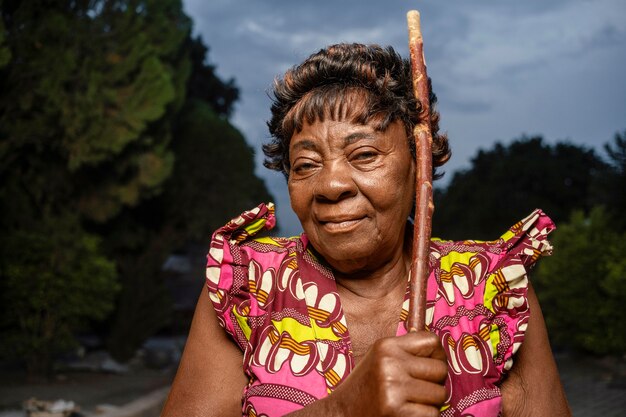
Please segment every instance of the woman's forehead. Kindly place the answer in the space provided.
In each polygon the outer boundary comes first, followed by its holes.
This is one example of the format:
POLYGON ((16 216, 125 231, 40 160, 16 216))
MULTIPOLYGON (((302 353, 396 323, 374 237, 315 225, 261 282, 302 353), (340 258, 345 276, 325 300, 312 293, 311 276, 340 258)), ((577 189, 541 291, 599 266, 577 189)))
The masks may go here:
MULTIPOLYGON (((312 124, 317 121, 322 122, 327 120, 338 121, 345 121, 361 125, 373 123, 376 127, 377 119, 384 119, 387 114, 373 108, 373 94, 364 88, 333 86, 325 86, 311 90, 298 101, 287 114, 283 122, 284 129, 292 134, 301 130, 305 123, 312 124)), ((377 130, 385 126, 377 126, 377 130)))

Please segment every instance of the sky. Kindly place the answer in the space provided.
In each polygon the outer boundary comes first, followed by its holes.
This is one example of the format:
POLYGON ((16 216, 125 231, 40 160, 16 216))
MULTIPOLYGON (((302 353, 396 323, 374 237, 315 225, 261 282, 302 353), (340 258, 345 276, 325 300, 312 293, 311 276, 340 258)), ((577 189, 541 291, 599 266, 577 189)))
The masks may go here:
POLYGON ((255 153, 257 173, 265 182, 275 199, 281 235, 297 235, 302 229, 291 209, 284 177, 263 167, 261 145, 270 140, 266 125, 270 112, 269 92, 274 78, 327 45, 343 42, 374 43, 393 46, 403 57, 408 55, 406 12, 412 9, 420 10, 426 62, 438 99, 442 130, 448 133, 453 153, 452 160, 442 169, 448 173, 439 184, 444 185, 454 171, 468 168, 472 157, 481 149, 488 149, 496 142, 507 143, 523 136, 542 135, 547 142, 566 141, 595 149, 602 155, 602 145, 613 140, 615 134, 626 130, 626 0, 448 0, 444 1, 366 0, 302 1, 268 0, 184 0, 184 9, 194 22, 194 33, 201 36, 209 49, 208 59, 222 79, 234 78, 240 90, 240 97, 231 121, 243 134, 255 153))

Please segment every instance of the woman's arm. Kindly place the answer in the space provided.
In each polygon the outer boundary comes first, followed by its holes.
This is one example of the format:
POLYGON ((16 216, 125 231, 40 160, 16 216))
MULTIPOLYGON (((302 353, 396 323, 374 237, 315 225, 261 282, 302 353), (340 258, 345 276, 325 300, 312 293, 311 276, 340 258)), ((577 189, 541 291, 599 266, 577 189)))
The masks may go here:
POLYGON ((237 417, 242 416, 241 403, 243 389, 248 381, 242 369, 242 353, 219 324, 215 311, 204 288, 199 298, 182 358, 168 398, 161 415, 163 417, 210 417, 214 416, 237 417))
POLYGON ((541 417, 545 416, 558 417, 572 416, 560 381, 556 364, 552 355, 547 332, 540 306, 533 288, 529 284, 528 297, 531 312, 523 343, 515 357, 515 362, 507 378, 502 384, 503 417, 541 417))

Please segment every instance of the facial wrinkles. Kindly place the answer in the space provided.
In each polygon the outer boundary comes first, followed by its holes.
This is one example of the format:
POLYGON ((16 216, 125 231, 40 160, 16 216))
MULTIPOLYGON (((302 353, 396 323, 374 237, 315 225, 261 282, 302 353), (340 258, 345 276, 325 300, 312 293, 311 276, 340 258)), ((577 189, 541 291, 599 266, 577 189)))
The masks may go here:
MULTIPOLYGON (((293 207, 314 247, 330 262, 334 255, 344 256, 343 264, 351 262, 357 265, 364 261, 357 256, 372 257, 372 262, 378 261, 377 256, 391 252, 402 246, 402 231, 412 196, 410 184, 412 180, 411 168, 412 160, 409 155, 404 130, 401 124, 385 132, 377 132, 370 126, 328 121, 305 126, 292 140, 291 152, 292 172, 289 179, 289 188, 293 207), (311 170, 303 175, 294 171, 302 159, 313 161, 311 170), (357 222, 353 232, 335 233, 336 229, 350 229, 351 223, 340 224, 342 219, 348 221, 365 218, 365 222, 357 222), (364 160, 352 158, 366 152, 364 160), (329 225, 328 219, 337 220, 338 225, 329 225), (354 258, 346 255, 348 250, 354 251, 354 258)), ((337 269, 342 265, 330 263, 337 269)))
MULTIPOLYGON (((379 137, 378 132, 370 131, 360 126, 356 132, 345 132, 346 129, 340 126, 336 129, 326 126, 326 131, 315 135, 315 138, 309 138, 306 136, 309 132, 297 134, 292 141, 290 155, 292 170, 299 158, 308 159, 315 159, 321 163, 328 164, 340 159, 350 159, 352 153, 365 151, 369 146, 371 151, 381 156, 385 156, 394 150, 394 143, 390 143, 379 137)), ((341 125, 341 122, 325 122, 320 125, 334 124, 341 125)), ((360 164, 357 168, 362 169, 370 168, 360 164)), ((351 165, 355 165, 359 162, 354 163, 348 161, 351 165)))

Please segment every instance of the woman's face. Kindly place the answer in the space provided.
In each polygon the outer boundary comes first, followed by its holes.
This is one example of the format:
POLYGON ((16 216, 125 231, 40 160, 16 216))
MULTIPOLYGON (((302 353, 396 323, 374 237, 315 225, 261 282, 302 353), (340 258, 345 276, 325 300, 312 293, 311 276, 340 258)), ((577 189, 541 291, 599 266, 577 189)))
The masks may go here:
POLYGON ((290 170, 288 184, 292 208, 299 218, 312 245, 335 270, 344 273, 352 273, 379 268, 403 255, 406 222, 414 200, 415 164, 410 154, 404 126, 400 121, 393 122, 383 133, 370 126, 330 120, 311 124, 305 123, 302 130, 292 136, 289 148, 290 170))

